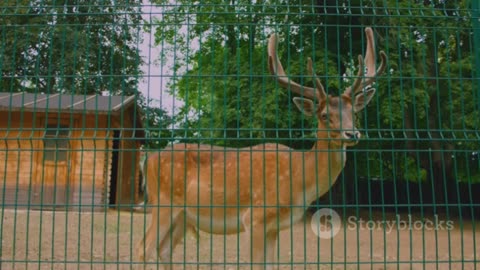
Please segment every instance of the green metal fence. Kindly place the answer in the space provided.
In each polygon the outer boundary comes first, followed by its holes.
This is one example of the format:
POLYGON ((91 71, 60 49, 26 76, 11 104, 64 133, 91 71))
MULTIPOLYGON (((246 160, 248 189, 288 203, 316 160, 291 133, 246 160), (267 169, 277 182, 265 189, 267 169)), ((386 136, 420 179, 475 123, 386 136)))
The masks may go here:
POLYGON ((197 269, 478 269, 480 233, 476 221, 480 215, 480 41, 480 7, 478 1, 364 1, 149 1, 49 1, 5 0, 0 5, 0 211, 0 269, 163 269, 197 269))

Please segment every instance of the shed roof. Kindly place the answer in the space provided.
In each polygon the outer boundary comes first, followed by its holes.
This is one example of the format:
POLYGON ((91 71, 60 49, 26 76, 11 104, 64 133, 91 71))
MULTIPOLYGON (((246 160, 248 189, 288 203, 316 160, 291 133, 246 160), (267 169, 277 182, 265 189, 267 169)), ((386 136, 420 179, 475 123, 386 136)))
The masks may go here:
POLYGON ((38 112, 47 111, 49 112, 62 111, 77 113, 90 113, 88 112, 99 114, 117 114, 124 108, 128 107, 133 104, 135 104, 135 96, 111 96, 89 95, 53 94, 37 94, 31 93, 17 92, 15 93, 0 93, 0 111, 34 111, 38 112))

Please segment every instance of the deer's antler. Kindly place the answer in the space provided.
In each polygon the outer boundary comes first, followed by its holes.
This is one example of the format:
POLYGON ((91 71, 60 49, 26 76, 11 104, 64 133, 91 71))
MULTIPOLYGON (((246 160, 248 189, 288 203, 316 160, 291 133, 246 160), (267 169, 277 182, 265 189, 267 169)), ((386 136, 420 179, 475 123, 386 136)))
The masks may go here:
POLYGON ((356 78, 353 84, 345 90, 344 95, 351 97, 351 96, 356 94, 366 87, 372 84, 376 80, 376 76, 381 75, 384 71, 386 67, 386 61, 387 57, 384 51, 380 51, 381 63, 378 69, 375 72, 375 46, 373 32, 371 28, 367 27, 365 30, 367 42, 365 57, 364 59, 361 55, 358 56, 359 66, 359 70, 356 78), (364 63, 366 66, 367 70, 366 74, 364 74, 364 63))
POLYGON ((309 57, 307 63, 307 68, 309 72, 314 78, 315 88, 303 86, 289 79, 288 75, 286 74, 280 61, 278 57, 276 49, 277 45, 277 38, 276 34, 272 34, 269 40, 268 45, 268 51, 269 59, 268 57, 269 68, 272 75, 275 75, 280 85, 291 90, 293 92, 313 100, 323 100, 326 98, 326 94, 320 80, 313 71, 312 61, 309 57))

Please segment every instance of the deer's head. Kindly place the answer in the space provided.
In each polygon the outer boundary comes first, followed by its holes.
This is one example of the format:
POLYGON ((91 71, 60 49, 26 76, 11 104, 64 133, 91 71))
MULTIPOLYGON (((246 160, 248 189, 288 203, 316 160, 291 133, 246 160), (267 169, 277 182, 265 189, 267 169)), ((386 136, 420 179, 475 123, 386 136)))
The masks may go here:
POLYGON ((355 128, 355 113, 363 109, 370 101, 375 93, 375 89, 368 87, 376 80, 376 76, 380 75, 385 71, 387 55, 382 51, 380 51, 381 64, 377 70, 375 70, 375 48, 373 32, 371 28, 365 28, 367 43, 365 57, 358 55, 359 69, 356 79, 352 85, 346 88, 344 92, 339 96, 335 96, 327 95, 321 82, 313 70, 312 60, 308 57, 307 64, 308 73, 313 77, 314 87, 303 86, 289 79, 283 68, 276 51, 277 43, 277 36, 274 34, 270 37, 268 45, 269 63, 270 72, 275 75, 280 85, 304 97, 295 97, 293 100, 296 105, 305 115, 317 117, 319 125, 319 132, 324 131, 328 133, 328 138, 337 144, 349 146, 357 144, 361 136, 360 132, 355 128), (364 75, 364 64, 366 68, 366 72, 364 75))

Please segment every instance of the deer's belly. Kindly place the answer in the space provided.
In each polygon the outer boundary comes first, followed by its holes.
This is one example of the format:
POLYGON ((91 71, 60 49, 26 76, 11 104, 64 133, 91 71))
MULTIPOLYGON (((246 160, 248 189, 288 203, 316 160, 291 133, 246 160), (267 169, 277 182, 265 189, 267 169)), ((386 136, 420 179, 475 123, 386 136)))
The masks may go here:
POLYGON ((235 209, 217 207, 213 206, 209 210, 207 205, 206 209, 194 208, 187 208, 186 211, 187 222, 200 230, 208 233, 217 234, 234 234, 239 233, 244 231, 244 226, 241 219, 244 209, 234 208, 235 209))

